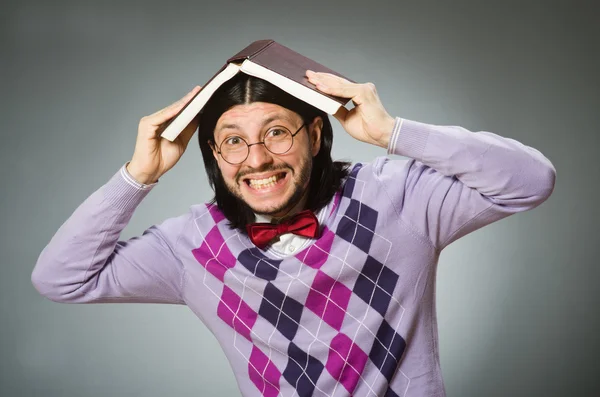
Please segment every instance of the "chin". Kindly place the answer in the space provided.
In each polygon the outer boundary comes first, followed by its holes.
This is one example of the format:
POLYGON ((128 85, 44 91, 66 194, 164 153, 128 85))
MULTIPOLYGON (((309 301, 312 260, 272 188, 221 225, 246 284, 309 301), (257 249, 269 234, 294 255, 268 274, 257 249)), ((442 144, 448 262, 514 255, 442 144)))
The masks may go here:
POLYGON ((285 212, 292 204, 291 202, 292 195, 287 195, 284 197, 265 199, 260 199, 244 197, 244 200, 249 207, 256 213, 265 215, 274 216, 281 212, 285 212))

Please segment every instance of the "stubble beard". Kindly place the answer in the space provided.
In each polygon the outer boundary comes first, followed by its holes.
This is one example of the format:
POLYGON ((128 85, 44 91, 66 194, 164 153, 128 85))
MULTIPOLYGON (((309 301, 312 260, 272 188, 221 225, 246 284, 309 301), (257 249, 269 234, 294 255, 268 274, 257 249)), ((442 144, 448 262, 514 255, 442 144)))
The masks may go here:
POLYGON ((247 202, 242 195, 239 184, 244 183, 241 177, 236 178, 238 184, 231 186, 227 181, 226 186, 230 193, 243 202, 256 214, 271 216, 289 211, 301 201, 307 189, 312 171, 312 156, 309 154, 302 163, 299 170, 297 179, 296 174, 294 169, 286 164, 286 166, 270 167, 259 172, 265 172, 281 170, 285 170, 291 174, 294 189, 290 197, 278 206, 269 208, 255 208, 252 204, 247 202))

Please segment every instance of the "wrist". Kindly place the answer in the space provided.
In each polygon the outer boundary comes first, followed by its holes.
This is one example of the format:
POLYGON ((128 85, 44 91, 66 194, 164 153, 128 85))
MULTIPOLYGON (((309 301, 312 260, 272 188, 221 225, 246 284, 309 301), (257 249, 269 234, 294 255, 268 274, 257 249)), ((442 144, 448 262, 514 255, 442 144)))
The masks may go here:
POLYGON ((395 124, 395 118, 389 116, 382 125, 382 133, 376 144, 382 148, 387 149, 389 145, 389 142, 391 138, 395 124))
POLYGON ((126 170, 135 181, 143 185, 149 185, 157 182, 158 178, 155 177, 143 172, 139 171, 135 165, 131 162, 129 162, 126 167, 126 170))

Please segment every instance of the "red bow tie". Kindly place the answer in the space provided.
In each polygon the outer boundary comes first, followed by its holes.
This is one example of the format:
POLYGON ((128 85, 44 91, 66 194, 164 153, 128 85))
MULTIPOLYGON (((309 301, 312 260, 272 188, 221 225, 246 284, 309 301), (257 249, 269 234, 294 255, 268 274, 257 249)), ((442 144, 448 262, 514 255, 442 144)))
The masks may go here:
POLYGON ((285 233, 293 233, 302 236, 313 238, 317 237, 318 233, 318 220, 311 210, 305 210, 298 213, 287 220, 278 224, 264 223, 261 222, 248 224, 246 228, 251 241, 258 247, 262 249, 273 239, 278 236, 285 233))

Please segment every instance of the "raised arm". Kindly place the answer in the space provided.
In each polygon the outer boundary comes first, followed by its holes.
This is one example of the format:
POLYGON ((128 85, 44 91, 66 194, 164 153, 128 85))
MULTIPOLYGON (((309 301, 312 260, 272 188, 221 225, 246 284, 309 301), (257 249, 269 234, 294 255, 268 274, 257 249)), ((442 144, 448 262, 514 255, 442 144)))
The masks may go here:
POLYGON ((405 119, 396 118, 388 147, 388 153, 411 157, 410 162, 406 162, 381 158, 374 166, 374 173, 383 186, 401 218, 425 236, 440 250, 459 238, 486 225, 515 213, 535 208, 550 196, 554 188, 556 173, 554 166, 542 153, 513 139, 503 137, 487 131, 472 132, 462 127, 432 125, 405 119))
POLYGON ((135 209, 163 175, 175 165, 183 154, 199 122, 194 119, 173 142, 160 137, 161 127, 170 119, 175 116, 198 91, 199 87, 195 88, 178 101, 140 120, 133 159, 125 165, 103 186, 82 203, 60 228, 41 253, 31 276, 32 282, 39 292, 53 301, 73 303, 128 302, 168 303, 182 304, 181 283, 184 273, 183 266, 175 253, 178 236, 187 221, 187 216, 169 219, 161 224, 150 227, 140 236, 124 241, 119 241, 120 234, 130 220, 135 209))
POLYGON ((483 226, 517 212, 532 209, 547 199, 554 189, 556 170, 550 161, 537 150, 515 140, 484 131, 472 132, 462 127, 432 125, 390 116, 381 103, 375 87, 372 83, 358 84, 330 74, 307 71, 307 77, 318 89, 327 93, 353 99, 355 107, 349 111, 343 107, 334 115, 348 133, 358 140, 388 149, 388 153, 405 156, 413 159, 408 162, 381 158, 372 166, 375 177, 382 185, 401 219, 427 238, 439 250, 461 237, 483 226))
POLYGON ((183 304, 180 287, 184 272, 182 264, 174 253, 177 237, 185 226, 189 215, 169 219, 161 224, 150 227, 140 236, 124 241, 119 240, 120 234, 130 220, 135 209, 155 184, 145 186, 134 181, 123 166, 109 181, 81 204, 59 229, 40 255, 31 276, 33 284, 40 294, 53 301, 67 303, 98 303, 111 302, 164 303, 183 304))

